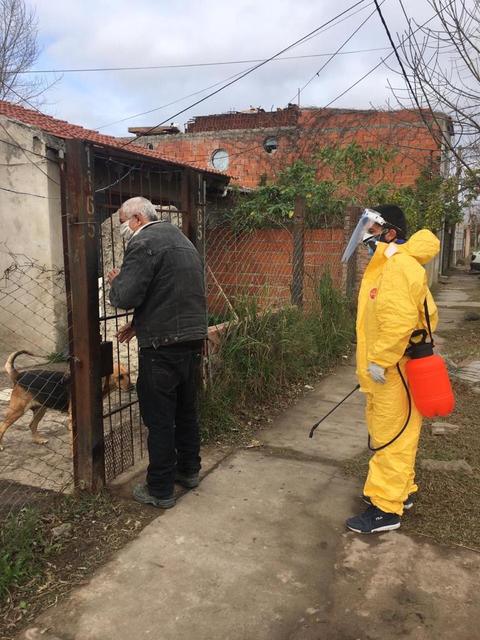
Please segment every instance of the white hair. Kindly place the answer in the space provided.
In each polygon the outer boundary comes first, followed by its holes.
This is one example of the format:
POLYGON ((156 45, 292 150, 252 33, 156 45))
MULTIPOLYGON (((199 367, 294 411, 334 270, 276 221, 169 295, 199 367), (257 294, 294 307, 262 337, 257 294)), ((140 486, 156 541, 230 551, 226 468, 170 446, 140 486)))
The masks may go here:
POLYGON ((127 219, 131 218, 133 215, 138 214, 142 215, 151 221, 155 221, 159 219, 155 208, 151 201, 143 197, 134 197, 127 200, 122 204, 121 208, 127 219))

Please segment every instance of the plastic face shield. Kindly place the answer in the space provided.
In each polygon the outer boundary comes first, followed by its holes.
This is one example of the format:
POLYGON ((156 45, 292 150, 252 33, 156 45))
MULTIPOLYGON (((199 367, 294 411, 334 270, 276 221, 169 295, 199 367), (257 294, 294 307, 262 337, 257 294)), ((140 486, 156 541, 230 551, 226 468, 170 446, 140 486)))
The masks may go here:
POLYGON ((378 224, 383 226, 387 223, 382 216, 377 212, 371 209, 365 209, 357 224, 356 228, 355 228, 344 252, 341 261, 344 263, 348 261, 360 244, 373 235, 369 231, 369 230, 373 224, 378 224))

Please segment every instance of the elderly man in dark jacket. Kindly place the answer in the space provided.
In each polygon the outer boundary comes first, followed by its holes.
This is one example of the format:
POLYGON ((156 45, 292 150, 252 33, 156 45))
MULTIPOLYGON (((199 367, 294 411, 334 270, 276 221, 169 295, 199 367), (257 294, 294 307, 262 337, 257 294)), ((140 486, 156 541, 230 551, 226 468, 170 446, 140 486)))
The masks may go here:
POLYGON ((137 389, 141 414, 148 431, 149 466, 145 485, 136 485, 133 496, 137 501, 163 508, 174 507, 174 482, 189 488, 197 486, 200 467, 200 440, 196 401, 196 391, 202 344, 207 334, 207 321, 203 266, 199 254, 193 245, 179 229, 168 222, 158 221, 154 205, 145 198, 136 197, 126 201, 119 210, 120 232, 128 243, 121 269, 110 272, 108 278, 111 284, 110 301, 113 306, 125 309, 134 309, 133 321, 118 332, 120 342, 127 342, 136 334, 139 348, 139 371, 137 389))

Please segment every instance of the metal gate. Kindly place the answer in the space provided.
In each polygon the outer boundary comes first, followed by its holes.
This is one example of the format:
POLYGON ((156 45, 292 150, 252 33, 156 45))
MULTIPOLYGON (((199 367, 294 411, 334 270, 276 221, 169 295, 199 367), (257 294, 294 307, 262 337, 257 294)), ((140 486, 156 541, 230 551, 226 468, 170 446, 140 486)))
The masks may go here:
POLYGON ((205 182, 202 173, 161 160, 150 159, 132 151, 124 152, 103 147, 93 147, 80 141, 69 141, 67 145, 67 163, 63 173, 65 182, 64 215, 64 237, 70 322, 70 341, 74 443, 74 472, 77 486, 95 490, 136 463, 145 453, 145 429, 141 420, 135 386, 138 369, 138 356, 136 342, 122 346, 116 338, 116 332, 133 317, 131 311, 116 309, 109 304, 109 288, 106 276, 111 269, 122 266, 124 244, 119 233, 118 210, 123 202, 131 197, 144 196, 153 202, 160 218, 179 226, 203 254, 205 191, 205 182))

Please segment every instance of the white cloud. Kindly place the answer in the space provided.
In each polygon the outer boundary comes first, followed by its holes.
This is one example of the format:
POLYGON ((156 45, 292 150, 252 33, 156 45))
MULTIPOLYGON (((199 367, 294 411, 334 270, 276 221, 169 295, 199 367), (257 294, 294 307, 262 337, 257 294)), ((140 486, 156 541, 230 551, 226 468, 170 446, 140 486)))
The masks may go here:
MULTIPOLYGON (((240 0, 230 3, 218 0, 177 0, 173 3, 162 0, 103 0, 63 0, 61 4, 48 0, 35 1, 44 50, 36 68, 138 66, 246 59, 267 57, 304 35, 352 4, 353 0, 313 2, 309 0, 240 0)), ((169 70, 66 74, 47 97, 48 103, 44 108, 54 115, 85 126, 94 127, 167 103, 228 77, 249 65, 226 66, 169 70)), ((268 109, 286 104, 325 61, 323 57, 270 63, 221 93, 174 119, 183 123, 194 115, 258 106, 268 109)), ((382 51, 348 56, 338 56, 308 87, 302 97, 303 104, 323 106, 378 62, 382 51)), ((365 1, 365 10, 293 50, 285 55, 303 55, 334 51, 373 9, 373 4, 365 1)), ((371 102, 382 105, 390 95, 386 85, 391 72, 383 67, 334 105, 367 108, 371 102)), ((373 16, 345 48, 351 50, 389 46, 377 16, 373 16)), ((150 115, 105 129, 109 133, 125 136, 128 126, 159 123, 195 100, 191 98, 150 115)), ((405 24, 398 2, 390 6, 387 0, 384 9, 393 33, 403 31, 405 24)), ((419 21, 426 20, 431 10, 425 0, 419 8, 412 0, 406 0, 407 10, 412 10, 419 21)))

